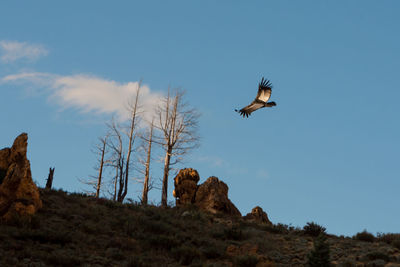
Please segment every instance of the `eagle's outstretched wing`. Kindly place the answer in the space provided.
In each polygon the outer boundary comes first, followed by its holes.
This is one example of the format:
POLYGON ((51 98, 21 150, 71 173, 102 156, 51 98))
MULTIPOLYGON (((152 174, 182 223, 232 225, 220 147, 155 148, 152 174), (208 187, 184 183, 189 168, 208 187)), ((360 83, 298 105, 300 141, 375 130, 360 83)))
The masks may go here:
MULTIPOLYGON (((244 117, 248 117, 251 113, 258 109, 266 106, 266 102, 268 101, 271 95, 272 89, 272 85, 269 80, 265 79, 264 80, 264 76, 259 84, 258 91, 258 92, 256 97, 252 103, 245 107, 239 110, 234 110, 237 112, 242 116, 244 117)), ((268 105, 267 106, 271 106, 276 105, 275 102, 270 102, 274 104, 268 105)))
POLYGON ((264 103, 260 101, 257 101, 257 99, 252 102, 252 103, 245 107, 239 110, 234 110, 237 111, 241 116, 245 117, 245 116, 247 117, 253 112, 258 109, 263 107, 264 105, 264 103))
POLYGON ((256 97, 256 100, 259 100, 264 102, 265 103, 268 101, 271 95, 272 89, 272 85, 269 80, 264 79, 264 76, 259 84, 258 93, 256 97))

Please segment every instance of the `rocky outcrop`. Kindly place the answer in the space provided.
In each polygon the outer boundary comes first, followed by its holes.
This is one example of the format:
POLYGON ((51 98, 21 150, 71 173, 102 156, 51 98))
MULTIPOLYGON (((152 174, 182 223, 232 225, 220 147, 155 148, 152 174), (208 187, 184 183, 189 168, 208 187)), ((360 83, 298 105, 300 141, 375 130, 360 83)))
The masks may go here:
POLYGON ((15 139, 12 147, 0 150, 0 218, 7 221, 17 214, 21 216, 32 215, 42 206, 42 204, 37 186, 33 183, 31 174, 30 163, 26 156, 27 150, 27 144, 28 137, 26 133, 23 133, 15 139))
POLYGON ((9 164, 9 159, 11 151, 11 149, 9 148, 5 148, 1 150, 0 151, 0 185, 1 185, 6 175, 9 164))
POLYGON ((244 219, 261 223, 272 225, 271 221, 268 218, 267 213, 263 211, 261 207, 257 206, 256 207, 252 209, 252 211, 245 216, 244 215, 244 219))
POLYGON ((228 196, 228 187, 225 183, 221 181, 216 177, 209 177, 203 184, 199 185, 197 192, 196 191, 195 203, 199 208, 208 211, 212 213, 223 213, 232 215, 237 216, 241 216, 241 213, 229 199, 228 196))
POLYGON ((177 206, 181 205, 190 204, 194 202, 197 189, 197 184, 200 179, 199 175, 197 171, 191 168, 184 168, 186 169, 181 169, 177 175, 174 179, 174 184, 175 188, 172 195, 176 198, 176 204, 177 206))
POLYGON ((176 205, 178 206, 188 204, 193 204, 197 206, 201 209, 213 213, 222 213, 237 216, 241 216, 240 212, 228 198, 228 186, 216 177, 210 177, 202 185, 197 185, 200 178, 198 172, 190 167, 186 169, 182 169, 175 178, 174 181, 175 188, 173 194, 176 199, 176 205))

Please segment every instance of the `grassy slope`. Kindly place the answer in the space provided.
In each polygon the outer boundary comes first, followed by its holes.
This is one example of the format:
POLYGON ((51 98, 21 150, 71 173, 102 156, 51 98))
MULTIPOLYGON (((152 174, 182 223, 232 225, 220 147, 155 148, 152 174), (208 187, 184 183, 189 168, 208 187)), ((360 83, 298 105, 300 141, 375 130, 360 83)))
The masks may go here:
MULTIPOLYGON (((30 222, 17 218, 10 224, 0 224, 0 266, 180 266, 184 265, 199 266, 257 266, 301 266, 306 263, 307 255, 313 247, 313 238, 302 231, 282 225, 268 226, 220 216, 215 216, 201 212, 193 207, 164 209, 152 206, 145 207, 128 203, 123 205, 104 199, 95 199, 77 194, 71 194, 61 191, 40 191, 44 206, 30 222)), ((346 267, 373 261, 377 263, 400 262, 400 253, 396 247, 398 235, 385 236, 392 245, 380 241, 366 242, 343 237, 329 236, 328 241, 331 248, 331 261, 347 263, 346 267)))

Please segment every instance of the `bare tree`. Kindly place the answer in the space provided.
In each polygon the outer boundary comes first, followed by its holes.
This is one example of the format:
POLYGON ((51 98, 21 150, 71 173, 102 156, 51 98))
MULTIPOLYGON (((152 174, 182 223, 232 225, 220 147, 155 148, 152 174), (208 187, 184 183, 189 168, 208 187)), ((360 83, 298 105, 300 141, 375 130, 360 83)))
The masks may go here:
POLYGON ((131 116, 129 128, 128 139, 128 148, 126 156, 125 169, 125 181, 124 183, 125 185, 122 192, 118 194, 118 198, 117 201, 122 203, 127 194, 129 177, 129 172, 131 163, 130 158, 132 153, 135 136, 135 131, 138 118, 139 109, 138 105, 139 97, 141 86, 141 80, 138 84, 138 87, 136 91, 136 94, 132 102, 130 103, 128 108, 130 112, 131 116))
POLYGON ((94 169, 99 172, 97 176, 91 175, 87 178, 79 179, 80 182, 84 184, 88 185, 93 189, 89 190, 85 190, 85 192, 95 196, 97 199, 100 195, 101 188, 103 184, 103 180, 102 182, 104 168, 108 161, 106 158, 107 150, 106 152, 107 146, 107 141, 109 134, 107 134, 103 137, 99 137, 98 140, 98 144, 97 142, 94 146, 93 144, 92 152, 98 156, 97 164, 94 168, 94 169))
POLYGON ((96 192, 95 197, 98 198, 100 194, 100 191, 102 183, 102 177, 105 160, 105 158, 106 148, 108 135, 104 136, 106 137, 100 138, 99 137, 100 145, 98 146, 98 150, 99 150, 101 155, 100 158, 100 162, 98 178, 97 183, 96 192))
POLYGON ((156 126, 160 131, 162 135, 161 144, 165 152, 163 177, 162 184, 162 197, 161 202, 162 206, 167 206, 168 177, 171 166, 181 161, 183 156, 191 150, 199 145, 199 138, 197 133, 199 114, 196 109, 189 107, 187 103, 184 102, 184 91, 177 89, 171 94, 170 89, 168 89, 168 95, 163 100, 157 110, 158 121, 156 126))
POLYGON ((145 167, 144 178, 143 187, 142 198, 141 200, 142 204, 147 205, 148 203, 148 193, 152 186, 151 187, 150 180, 150 172, 151 152, 153 140, 153 134, 154 122, 153 120, 150 124, 149 129, 149 133, 146 141, 147 141, 148 144, 146 152, 146 162, 144 163, 145 167))
POLYGON ((106 142, 112 151, 112 155, 109 166, 115 169, 115 175, 113 181, 113 191, 112 193, 114 201, 123 202, 128 192, 129 174, 132 167, 132 163, 131 156, 133 151, 137 125, 140 111, 139 104, 140 88, 141 84, 139 82, 135 95, 128 104, 128 108, 130 115, 129 125, 125 128, 118 124, 114 118, 108 126, 111 132, 110 139, 106 142))

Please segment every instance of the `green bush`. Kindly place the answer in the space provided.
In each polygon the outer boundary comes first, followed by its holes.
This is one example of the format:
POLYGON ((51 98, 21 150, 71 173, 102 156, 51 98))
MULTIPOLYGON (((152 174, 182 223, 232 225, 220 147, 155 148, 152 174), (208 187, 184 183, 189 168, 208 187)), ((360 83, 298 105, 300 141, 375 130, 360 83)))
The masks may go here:
POLYGON ((384 242, 393 246, 399 249, 400 249, 400 234, 390 233, 385 234, 381 233, 378 233, 377 236, 377 241, 384 242))
POLYGON ((182 245, 182 246, 175 248, 172 249, 171 252, 175 259, 181 263, 183 265, 187 265, 191 264, 194 259, 200 256, 197 250, 193 248, 186 245, 182 245))
POLYGON ((308 266, 313 267, 326 267, 330 266, 330 250, 329 246, 326 242, 326 237, 322 232, 314 241, 314 247, 313 249, 308 256, 308 266))
POLYGON ((309 235, 315 237, 319 236, 321 234, 325 234, 326 228, 313 222, 308 222, 303 228, 304 234, 309 235))
POLYGON ((82 264, 82 260, 79 258, 74 256, 68 255, 64 255, 61 251, 59 252, 54 252, 49 254, 45 256, 44 261, 51 266, 70 267, 79 266, 82 264))
POLYGON ((233 226, 234 227, 229 227, 224 230, 224 238, 230 240, 234 240, 238 241, 244 239, 244 236, 242 231, 239 227, 233 226))
POLYGON ((375 237, 374 235, 370 233, 365 230, 362 232, 357 233, 354 237, 353 235, 353 239, 361 241, 369 242, 373 242, 375 241, 375 237))
POLYGON ((224 256, 225 252, 225 247, 221 245, 218 246, 217 244, 211 244, 207 246, 206 246, 201 249, 202 254, 208 259, 214 259, 219 258, 224 256))
POLYGON ((376 251, 375 252, 371 252, 366 255, 367 258, 371 261, 377 260, 379 259, 383 260, 387 262, 390 260, 388 255, 384 253, 376 251))
POLYGON ((177 246, 179 243, 179 239, 178 241, 175 237, 164 235, 155 235, 151 236, 146 240, 143 241, 147 241, 151 248, 159 248, 168 250, 172 248, 177 246))
POLYGON ((276 234, 287 234, 290 232, 291 226, 285 224, 279 223, 278 224, 272 225, 263 225, 261 226, 261 230, 276 234))

